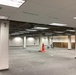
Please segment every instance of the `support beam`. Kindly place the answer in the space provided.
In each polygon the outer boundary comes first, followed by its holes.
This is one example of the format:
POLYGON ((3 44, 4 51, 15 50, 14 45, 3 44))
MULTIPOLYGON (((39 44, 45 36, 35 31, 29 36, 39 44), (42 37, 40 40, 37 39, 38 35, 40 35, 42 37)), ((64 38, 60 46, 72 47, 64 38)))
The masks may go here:
POLYGON ((68 35, 68 50, 71 50, 72 46, 71 48, 71 35, 68 35))
POLYGON ((25 50, 26 46, 26 36, 24 36, 23 39, 23 47, 25 50))
POLYGON ((9 39, 9 21, 6 21, 0 20, 0 70, 10 69, 9 68, 9 58, 8 53, 9 47, 8 49, 9 45, 8 41, 9 39))

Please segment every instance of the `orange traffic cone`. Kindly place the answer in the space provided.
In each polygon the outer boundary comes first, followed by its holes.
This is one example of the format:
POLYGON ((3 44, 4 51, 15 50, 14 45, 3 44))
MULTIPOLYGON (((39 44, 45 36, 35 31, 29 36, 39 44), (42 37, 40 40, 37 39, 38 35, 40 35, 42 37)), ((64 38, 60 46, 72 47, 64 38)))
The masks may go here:
POLYGON ((42 44, 42 48, 41 52, 45 52, 44 45, 45 44, 42 44))

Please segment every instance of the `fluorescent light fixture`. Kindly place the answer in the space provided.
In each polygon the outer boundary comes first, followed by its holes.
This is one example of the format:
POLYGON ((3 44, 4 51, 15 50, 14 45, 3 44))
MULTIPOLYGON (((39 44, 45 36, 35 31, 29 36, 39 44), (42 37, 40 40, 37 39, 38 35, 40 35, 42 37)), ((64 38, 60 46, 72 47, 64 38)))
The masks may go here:
POLYGON ((8 17, 4 16, 0 16, 0 19, 8 19, 8 17))
POLYGON ((9 35, 19 35, 19 33, 12 33, 9 35))
POLYGON ((76 17, 73 17, 73 19, 76 19, 76 17))
POLYGON ((52 23, 48 25, 59 26, 66 26, 67 24, 56 23, 52 23))
POLYGON ((26 1, 22 0, 0 0, 0 4, 3 5, 14 7, 18 8, 26 1))
POLYGON ((29 29, 25 29, 28 31, 32 31, 33 32, 38 30, 29 29))
POLYGON ((24 33, 14 32, 16 33, 12 33, 9 35, 17 35, 22 34, 24 33))
POLYGON ((65 33, 60 31, 59 31, 55 31, 55 33, 65 33))
POLYGON ((65 31, 75 32, 75 30, 67 30, 65 31))
POLYGON ((30 33, 27 31, 19 31, 19 33, 30 33))
POLYGON ((41 27, 34 27, 33 29, 42 30, 47 29, 49 28, 41 27))
POLYGON ((20 31, 18 32, 12 33, 9 35, 17 35, 26 33, 30 33, 26 31, 20 31))
POLYGON ((54 33, 45 33, 45 35, 52 35, 54 33))

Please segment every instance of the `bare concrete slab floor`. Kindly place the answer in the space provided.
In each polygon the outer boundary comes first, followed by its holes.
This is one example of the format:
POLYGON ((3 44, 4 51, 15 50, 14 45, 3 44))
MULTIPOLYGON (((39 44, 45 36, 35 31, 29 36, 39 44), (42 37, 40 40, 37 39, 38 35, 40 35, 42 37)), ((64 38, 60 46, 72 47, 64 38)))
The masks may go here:
POLYGON ((57 48, 47 50, 45 51, 47 52, 43 53, 38 52, 37 47, 36 49, 32 48, 22 49, 23 48, 17 49, 13 48, 11 49, 10 50, 10 69, 5 71, 0 71, 0 75, 76 75, 76 59, 74 59, 75 53, 76 51, 74 50, 61 49, 57 48))

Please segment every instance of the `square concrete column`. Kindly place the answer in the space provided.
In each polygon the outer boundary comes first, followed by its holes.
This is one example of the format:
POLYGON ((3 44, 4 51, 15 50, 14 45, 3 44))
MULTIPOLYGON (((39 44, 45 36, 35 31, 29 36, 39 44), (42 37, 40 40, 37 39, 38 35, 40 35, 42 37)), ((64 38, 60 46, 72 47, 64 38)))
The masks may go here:
POLYGON ((9 41, 8 43, 9 37, 9 21, 6 21, 0 20, 0 70, 10 69, 9 68, 9 58, 8 49, 9 51, 8 47, 9 49, 9 41))
POLYGON ((42 45, 43 43, 42 38, 43 38, 41 34, 39 40, 40 51, 42 49, 42 45))
MULTIPOLYGON (((75 51, 76 49, 76 28, 75 30, 75 51)), ((76 58, 76 51, 75 53, 75 60, 76 58)))
POLYGON ((48 36, 48 46, 50 46, 50 36, 48 36))
POLYGON ((71 48, 71 35, 68 35, 68 50, 71 50, 72 46, 71 48))
POLYGON ((41 51, 42 49, 42 44, 44 44, 44 40, 43 37, 44 39, 43 35, 40 35, 39 42, 39 46, 41 51))
POLYGON ((52 35, 51 42, 51 48, 53 48, 54 47, 53 42, 53 37, 52 35))
POLYGON ((50 48, 50 36, 48 36, 48 47, 46 48, 50 48))
POLYGON ((26 46, 26 36, 24 36, 23 39, 23 47, 25 50, 26 46))

